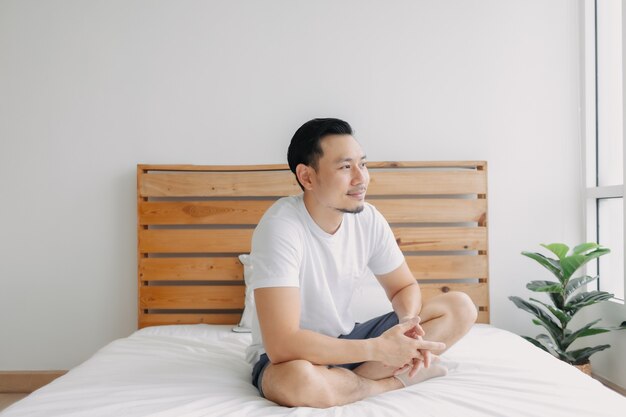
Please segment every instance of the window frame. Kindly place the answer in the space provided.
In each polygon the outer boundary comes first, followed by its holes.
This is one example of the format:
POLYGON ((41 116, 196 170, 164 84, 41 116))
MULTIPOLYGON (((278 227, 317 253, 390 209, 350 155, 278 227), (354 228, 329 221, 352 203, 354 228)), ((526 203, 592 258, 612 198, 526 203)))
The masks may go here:
MULTIPOLYGON (((597 0, 582 0, 582 36, 583 52, 581 56, 582 64, 582 108, 583 112, 582 123, 582 132, 583 190, 583 205, 586 241, 598 241, 599 236, 598 223, 598 205, 600 199, 609 198, 624 198, 624 185, 626 181, 626 170, 623 171, 622 185, 598 186, 598 105, 597 89, 598 85, 597 72, 597 21, 596 14, 597 0)), ((626 20, 626 5, 622 4, 622 46, 623 68, 626 69, 626 40, 624 24, 626 20)), ((622 134, 623 151, 622 164, 626 161, 626 117, 622 116, 622 123, 623 127, 622 134)), ((622 99, 623 107, 626 111, 626 71, 622 70, 622 99)), ((589 263, 587 269, 587 274, 598 274, 599 260, 589 263)), ((624 300, 614 297, 610 301, 624 310, 624 300)), ((626 243, 626 221, 622 232, 622 237, 626 243)), ((600 277, 596 284, 598 290, 602 278, 600 270, 600 277)), ((626 203, 622 215, 626 220, 626 203)), ((626 267, 626 256, 622 254, 624 264, 626 267)), ((622 278, 626 285, 626 271, 622 278)))

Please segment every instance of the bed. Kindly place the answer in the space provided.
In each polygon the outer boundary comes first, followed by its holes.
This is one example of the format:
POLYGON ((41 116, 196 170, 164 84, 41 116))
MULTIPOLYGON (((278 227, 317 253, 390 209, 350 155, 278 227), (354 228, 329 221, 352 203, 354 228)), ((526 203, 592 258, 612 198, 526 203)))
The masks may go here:
MULTIPOLYGON (((261 397, 250 382, 251 365, 244 358, 251 334, 232 331, 245 329, 246 293, 244 270, 238 256, 249 252, 252 231, 265 210, 280 196, 300 193, 294 178, 285 165, 231 166, 145 165, 137 166, 137 238, 138 330, 128 337, 114 341, 94 354, 90 359, 1 413, 3 417, 32 416, 362 416, 599 416, 622 416, 626 406, 626 399, 580 371, 556 359, 516 335, 490 325, 489 298, 487 196, 487 163, 480 161, 447 162, 388 162, 370 163, 371 182, 367 198, 388 218, 397 240, 426 297, 453 290, 467 292, 479 310, 478 322, 467 335, 442 356, 450 370, 447 376, 343 406, 324 409, 281 407, 261 397)), ((375 294, 372 277, 364 277, 353 308, 357 316, 365 318, 390 307, 375 294)))

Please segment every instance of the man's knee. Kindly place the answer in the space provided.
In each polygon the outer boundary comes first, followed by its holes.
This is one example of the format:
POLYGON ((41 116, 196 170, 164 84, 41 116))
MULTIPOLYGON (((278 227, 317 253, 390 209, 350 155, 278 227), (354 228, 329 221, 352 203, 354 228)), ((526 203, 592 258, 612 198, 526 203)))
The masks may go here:
POLYGON ((446 294, 448 301, 448 307, 452 315, 454 315, 458 322, 463 323, 469 326, 475 323, 478 313, 476 307, 470 297, 466 293, 455 291, 453 291, 446 294))
POLYGON ((330 390, 321 373, 323 369, 304 360, 295 360, 275 365, 271 365, 266 370, 262 382, 263 391, 267 399, 275 402, 281 405, 292 407, 299 406, 304 406, 320 408, 325 408, 337 405, 335 393, 330 390))

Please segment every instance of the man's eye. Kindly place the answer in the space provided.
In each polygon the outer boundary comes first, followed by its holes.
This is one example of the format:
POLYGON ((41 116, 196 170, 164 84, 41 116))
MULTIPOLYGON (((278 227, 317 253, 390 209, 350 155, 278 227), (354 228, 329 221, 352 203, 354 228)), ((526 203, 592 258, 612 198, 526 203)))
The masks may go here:
POLYGON ((350 169, 350 165, 345 165, 340 168, 344 169, 350 169))
POLYGON ((365 162, 361 163, 361 167, 363 167, 363 168, 367 166, 367 164, 368 163, 365 162))

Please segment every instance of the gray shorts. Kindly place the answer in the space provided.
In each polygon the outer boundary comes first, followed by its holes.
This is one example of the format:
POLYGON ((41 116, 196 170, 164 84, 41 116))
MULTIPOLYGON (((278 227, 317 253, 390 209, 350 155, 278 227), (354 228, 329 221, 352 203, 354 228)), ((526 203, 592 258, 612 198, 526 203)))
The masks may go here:
MULTIPOLYGON (((363 323, 356 323, 352 331, 346 335, 340 335, 339 338, 348 339, 366 339, 378 337, 388 329, 398 324, 398 318, 394 311, 372 319, 363 323)), ((252 383, 259 390, 260 394, 264 397, 262 389, 262 379, 265 370, 270 363, 267 354, 262 354, 257 362, 254 366, 252 372, 252 383)), ((339 364, 333 366, 343 367, 352 370, 359 366, 364 362, 357 362, 359 363, 339 364)))

